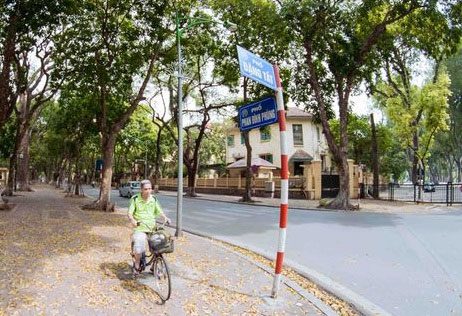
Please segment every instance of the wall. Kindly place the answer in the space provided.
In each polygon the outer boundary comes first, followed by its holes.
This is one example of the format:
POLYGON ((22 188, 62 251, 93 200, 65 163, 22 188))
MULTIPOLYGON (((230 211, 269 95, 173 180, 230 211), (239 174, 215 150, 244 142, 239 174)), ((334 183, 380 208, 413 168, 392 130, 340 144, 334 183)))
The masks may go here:
MULTIPOLYGON (((315 160, 304 165, 304 173, 303 177, 289 177, 289 198, 317 200, 321 199, 322 188, 321 185, 322 172, 321 167, 321 161, 315 160)), ((213 179, 207 178, 196 178, 196 192, 215 194, 232 195, 242 195, 245 187, 245 178, 238 175, 234 177, 221 178, 215 177, 213 179)), ((350 198, 356 199, 359 195, 359 177, 360 175, 358 166, 353 164, 353 160, 349 160, 350 171, 350 198)), ((252 181, 254 196, 264 196, 269 195, 264 191, 265 183, 271 179, 266 178, 254 178, 252 181)), ((173 178, 165 178, 159 180, 159 186, 161 190, 167 190, 176 191, 177 181, 173 178)), ((280 178, 272 178, 275 183, 275 192, 274 197, 280 197, 280 178)), ((187 187, 187 178, 183 182, 184 186, 187 187)))
MULTIPOLYGON (((242 196, 244 192, 244 189, 230 188, 212 188, 214 187, 206 188, 199 187, 195 189, 197 193, 201 193, 221 195, 242 196)), ((289 198, 294 199, 305 199, 303 192, 299 190, 289 190, 289 198)), ((262 189, 254 189, 252 196, 257 197, 267 197, 270 195, 262 189)), ((176 188, 167 186, 160 186, 158 189, 168 191, 176 191, 176 188)), ((273 198, 280 198, 280 190, 276 189, 273 198)))

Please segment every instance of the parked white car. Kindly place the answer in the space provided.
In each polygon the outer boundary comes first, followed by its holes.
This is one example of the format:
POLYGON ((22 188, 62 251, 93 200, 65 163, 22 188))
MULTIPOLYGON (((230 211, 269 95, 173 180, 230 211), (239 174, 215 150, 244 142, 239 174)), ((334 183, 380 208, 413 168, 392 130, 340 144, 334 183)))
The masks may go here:
POLYGON ((119 195, 122 197, 126 197, 130 198, 134 195, 140 192, 140 190, 141 186, 139 181, 129 181, 129 182, 122 184, 119 188, 119 195))

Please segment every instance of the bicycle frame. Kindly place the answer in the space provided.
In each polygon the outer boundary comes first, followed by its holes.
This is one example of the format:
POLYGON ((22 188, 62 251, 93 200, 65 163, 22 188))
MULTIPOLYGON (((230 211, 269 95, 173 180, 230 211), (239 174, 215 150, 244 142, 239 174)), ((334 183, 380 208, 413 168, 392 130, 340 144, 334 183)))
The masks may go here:
MULTIPOLYGON (((144 254, 145 259, 146 259, 150 258, 144 263, 144 267, 140 270, 144 271, 146 267, 151 265, 157 257, 163 257, 161 253, 156 253, 152 248, 150 243, 148 241, 149 253, 148 255, 145 251, 142 255, 142 258, 144 254)), ((145 225, 150 231, 151 232, 147 232, 148 236, 148 238, 152 235, 156 233, 156 229, 142 222, 138 222, 138 226, 141 224, 145 225)), ((163 222, 161 228, 165 228, 165 222, 163 222)), ((140 268, 142 264, 141 259, 140 258, 140 268)))
MULTIPOLYGON (((171 280, 169 271, 167 263, 161 252, 156 252, 149 241, 148 243, 149 247, 149 254, 146 252, 143 253, 140 262, 140 267, 139 272, 145 271, 146 267, 151 266, 151 271, 154 277, 154 283, 157 289, 156 291, 162 301, 162 304, 166 302, 170 297, 171 293, 171 280)), ((149 238, 157 232, 155 230, 144 223, 143 224, 149 228, 150 232, 147 232, 149 238)), ((162 225, 162 229, 165 225, 165 221, 162 225)), ((142 223, 138 222, 138 226, 142 223)))

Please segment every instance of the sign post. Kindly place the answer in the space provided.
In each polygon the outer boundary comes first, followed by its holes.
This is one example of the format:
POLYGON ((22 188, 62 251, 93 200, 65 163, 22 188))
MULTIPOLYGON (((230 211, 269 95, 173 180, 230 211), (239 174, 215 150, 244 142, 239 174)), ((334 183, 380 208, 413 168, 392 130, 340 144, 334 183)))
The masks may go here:
POLYGON ((288 217, 288 198, 289 186, 288 155, 287 137, 285 113, 282 88, 278 67, 275 64, 274 71, 276 76, 277 84, 276 98, 278 109, 278 118, 280 134, 281 164, 281 193, 279 231, 278 246, 276 258, 275 274, 271 296, 276 299, 280 286, 282 269, 285 250, 286 236, 288 217))
MULTIPOLYGON (((285 249, 287 224, 288 220, 288 197, 289 187, 288 178, 289 174, 288 167, 288 147, 284 104, 283 99, 283 92, 278 67, 237 45, 238 56, 241 74, 258 82, 276 91, 275 93, 277 106, 277 121, 279 122, 280 138, 281 160, 281 196, 280 209, 279 232, 278 244, 275 268, 275 273, 271 295, 271 297, 276 298, 279 290, 285 249)), ((263 116, 269 118, 273 114, 262 115, 270 110, 264 110, 263 102, 267 99, 241 107, 243 108, 239 110, 239 120, 241 130, 246 130, 270 124, 270 120, 264 120, 263 116)))

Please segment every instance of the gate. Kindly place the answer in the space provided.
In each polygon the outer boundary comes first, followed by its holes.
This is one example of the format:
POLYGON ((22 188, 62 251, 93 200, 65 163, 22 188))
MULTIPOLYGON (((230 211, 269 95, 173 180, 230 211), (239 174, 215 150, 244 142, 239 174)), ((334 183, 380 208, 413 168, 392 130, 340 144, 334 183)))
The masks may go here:
POLYGON ((423 203, 427 202, 430 203, 443 203, 449 206, 455 204, 462 204, 462 183, 455 183, 447 182, 449 183, 435 185, 433 183, 421 185, 417 184, 413 185, 412 184, 406 185, 390 184, 389 189, 389 200, 398 201, 405 201, 423 203))
POLYGON ((447 206, 449 206, 455 204, 462 204, 462 183, 455 183, 449 182, 447 183, 446 202, 447 206))
POLYGON ((321 188, 322 186, 321 198, 334 198, 338 195, 339 189, 339 175, 325 175, 323 174, 321 178, 321 188))

